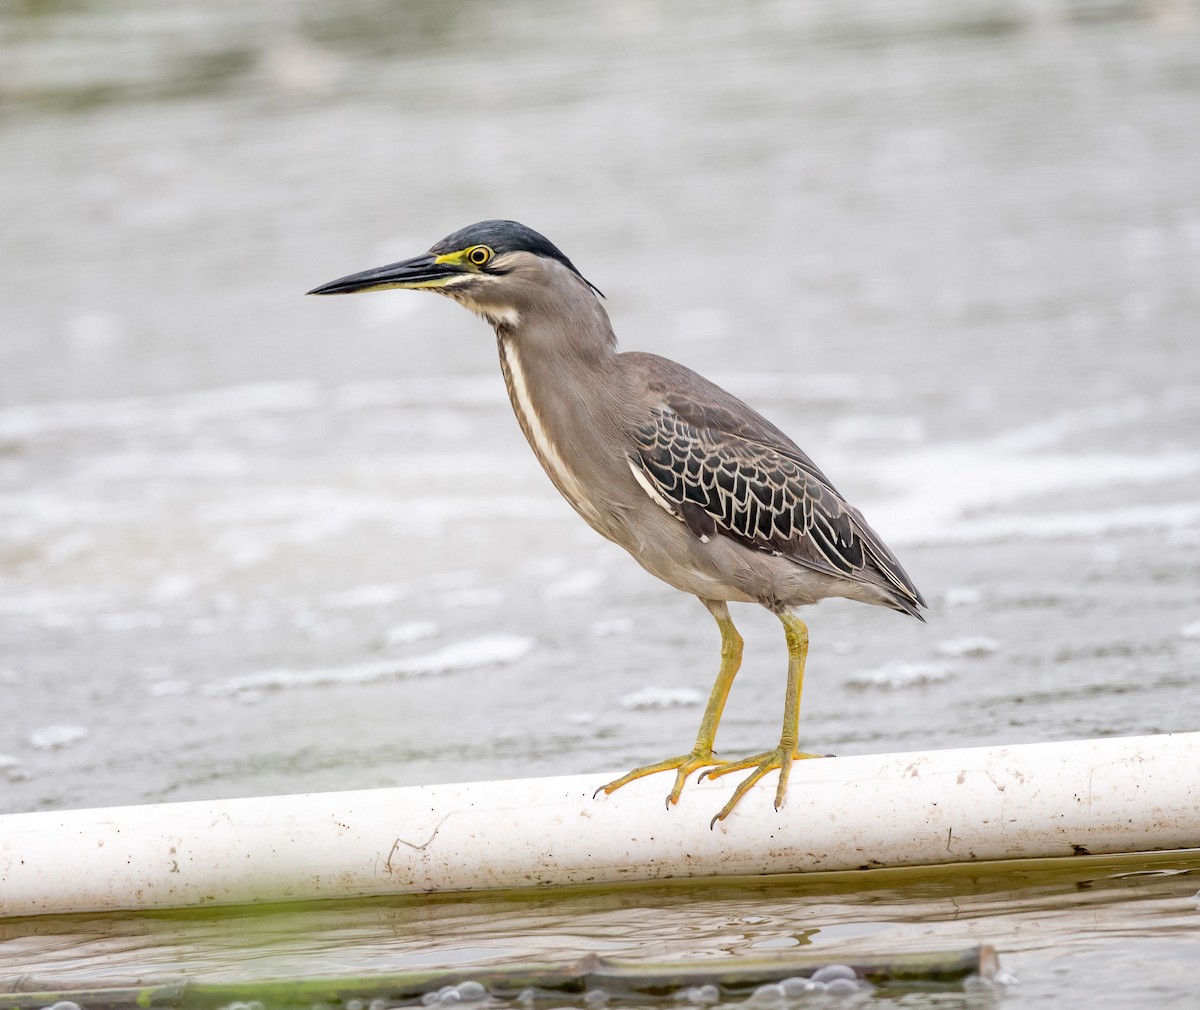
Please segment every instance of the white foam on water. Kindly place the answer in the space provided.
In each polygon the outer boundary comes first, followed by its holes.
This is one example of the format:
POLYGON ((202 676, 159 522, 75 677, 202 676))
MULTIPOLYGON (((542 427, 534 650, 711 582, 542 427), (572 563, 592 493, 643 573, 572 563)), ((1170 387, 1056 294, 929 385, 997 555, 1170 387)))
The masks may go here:
POLYGON ((127 481, 208 480, 240 478, 252 472, 256 469, 255 459, 246 453, 230 451, 204 451, 179 447, 168 451, 134 450, 116 451, 92 455, 80 462, 74 478, 86 483, 103 483, 127 481))
POLYGON ((579 598, 592 596, 605 580, 603 573, 594 569, 581 569, 545 584, 542 588, 542 594, 545 599, 579 598))
POLYGON ((1096 537, 1110 534, 1153 531, 1165 531, 1194 526, 1200 522, 1200 504, 1176 503, 1172 504, 1139 506, 1096 511, 1079 510, 1043 513, 1031 518, 1018 515, 998 516, 974 520, 946 530, 936 542, 947 543, 962 543, 1017 539, 1055 539, 1071 537, 1096 537))
POLYGON ((0 616, 35 618, 44 624, 59 618, 65 619, 81 613, 96 613, 112 601, 107 594, 78 591, 59 592, 46 590, 6 596, 0 596, 0 616))
POLYGON ((383 634, 385 645, 392 646, 407 644, 436 636, 440 630, 434 622, 421 620, 398 624, 391 627, 383 634))
MULTIPOLYGON (((1082 433, 1092 433, 1141 421, 1164 408, 1176 409, 1184 406, 1183 390, 1169 390, 1153 403, 1141 397, 1130 397, 1059 412, 1013 429, 996 437, 990 444, 995 449, 1007 452, 1027 452, 1060 444, 1066 439, 1082 433)), ((1190 402, 1194 397, 1194 391, 1186 397, 1190 402)))
POLYGON ((199 584, 197 579, 194 575, 177 572, 169 572, 155 578, 149 588, 150 594, 156 601, 163 602, 175 601, 191 595, 195 591, 199 584))
MULTIPOLYGON (((98 555, 97 545, 150 526, 168 526, 184 552, 171 562, 192 574, 155 574, 155 564, 137 556, 154 591, 119 602, 97 595, 29 593, 0 596, 0 616, 16 616, 55 628, 97 627, 111 631, 151 630, 160 623, 151 610, 218 580, 228 571, 246 570, 378 525, 385 536, 429 538, 454 527, 491 531, 501 523, 576 522, 569 508, 550 493, 526 494, 520 476, 497 480, 485 514, 469 496, 412 483, 413 475, 450 478, 464 459, 442 452, 342 458, 335 473, 255 450, 227 450, 206 426, 213 418, 268 418, 286 430, 288 413, 307 411, 326 419, 331 412, 397 405, 495 405, 504 395, 493 374, 454 379, 370 381, 325 388, 314 382, 257 383, 164 396, 30 405, 0 409, 0 433, 66 433, 127 427, 128 444, 101 455, 82 454, 79 467, 50 492, 37 483, 14 482, 16 490, 0 495, 0 543, 13 543, 55 566, 90 566, 98 555), (160 433, 181 448, 139 449, 144 432, 160 433), (186 441, 204 428, 203 450, 186 441)), ((905 446, 886 455, 850 458, 881 487, 874 500, 859 501, 871 522, 892 546, 1101 536, 1114 533, 1154 531, 1183 546, 1200 543, 1200 504, 1174 489, 1156 499, 1157 486, 1200 473, 1200 454, 1176 450, 1149 455, 1055 451, 1065 438, 1158 417, 1157 410, 1189 409, 1183 397, 1169 392, 1161 401, 1126 399, 1060 414, 980 442, 905 446), (1089 492, 1086 507, 1055 508, 1049 495, 1089 492), (1127 493, 1132 485, 1145 489, 1139 497, 1127 493)), ((857 397, 869 391, 853 376, 804 377, 782 374, 732 376, 727 383, 748 395, 857 397)), ((601 570, 565 568, 540 575, 546 597, 583 598, 604 590, 601 570)), ((319 604, 330 609, 392 605, 410 592, 394 586, 349 588, 319 596, 319 604)), ((462 587, 445 605, 491 607, 503 601, 503 587, 462 587)), ((510 455, 471 452, 467 468, 479 476, 509 470, 510 455)), ((965 589, 946 592, 946 606, 972 603, 965 589)), ((847 431, 860 423, 850 416, 847 431)))
POLYGON ((689 688, 668 688, 651 686, 644 688, 626 695, 619 700, 621 707, 632 710, 655 709, 701 705, 706 697, 699 691, 689 688))
POLYGON ((503 589, 496 587, 464 587, 464 588, 448 590, 438 597, 438 606, 445 608, 490 608, 497 607, 504 603, 507 595, 503 589))
POLYGON ((616 617, 595 621, 590 628, 590 634, 595 637, 609 637, 629 634, 634 629, 634 622, 628 617, 616 617))
POLYGON ((750 401, 758 398, 794 401, 828 400, 860 405, 865 400, 889 396, 894 387, 894 381, 884 378, 871 378, 857 373, 823 373, 817 374, 774 372, 722 372, 711 377, 737 397, 750 401))
POLYGON ((156 611, 136 611, 102 614, 95 617, 93 623, 98 630, 117 632, 148 630, 161 628, 165 622, 163 613, 156 611))
POLYGON ((42 750, 66 748, 88 737, 90 731, 84 726, 69 724, 52 724, 32 730, 27 737, 29 744, 36 749, 42 750))
POLYGON ((329 394, 332 405, 339 410, 348 411, 400 406, 434 407, 459 406, 503 406, 506 399, 503 384, 493 372, 484 374, 463 376, 440 376, 435 379, 398 379, 357 381, 334 387, 329 394))
POLYGON ((332 609, 351 609, 371 607, 383 607, 392 605, 410 594, 410 589, 404 585, 375 583, 362 585, 348 589, 328 592, 321 595, 317 600, 321 607, 332 609))
POLYGON ((107 527, 113 525, 146 522, 146 507, 142 502, 114 503, 87 498, 77 494, 17 493, 0 494, 0 541, 22 542, 50 535, 51 531, 64 529, 72 533, 93 526, 107 527))
MULTIPOLYGON (((211 552, 231 567, 243 569, 268 562, 278 555, 290 553, 297 547, 316 547, 366 523, 385 526, 388 536, 426 538, 440 534, 446 527, 476 524, 482 529, 496 520, 529 521, 572 520, 570 508, 549 496, 535 497, 495 495, 488 500, 488 516, 480 517, 478 504, 462 497, 426 497, 410 500, 378 494, 350 495, 323 488, 298 489, 292 494, 258 492, 239 501, 224 500, 195 505, 190 518, 218 530, 204 535, 211 552)), ((133 521, 133 508, 128 521, 133 521)))
POLYGON ((258 413, 290 413, 313 409, 322 403, 325 394, 317 383, 308 381, 282 381, 243 384, 157 396, 62 401, 28 404, 0 409, 0 439, 25 439, 75 430, 93 430, 98 428, 160 430, 165 427, 190 431, 202 421, 258 413))
POLYGON ((866 504, 864 510, 888 542, 966 543, 1008 538, 1041 539, 1074 535, 1087 536, 1122 530, 1171 529, 1200 523, 1200 505, 1190 502, 1124 506, 1125 494, 1104 494, 1105 489, 1143 485, 1148 487, 1200 473, 1200 454, 1176 452, 1147 456, 1073 453, 1032 455, 1002 451, 986 445, 955 445, 933 447, 874 462, 873 477, 899 493, 882 501, 866 504), (1055 493, 1066 493, 1098 489, 1096 509, 1051 511, 1026 506, 1023 500, 1055 493))
POLYGON ((444 478, 458 485, 465 474, 469 474, 474 478, 510 475, 524 464, 530 473, 536 472, 537 464, 532 456, 495 452, 460 451, 457 447, 454 452, 374 452, 356 459, 345 460, 342 465, 345 473, 364 483, 377 483, 381 476, 392 481, 402 480, 408 486, 427 478, 444 478))
POLYGON ((875 669, 854 674, 846 682, 848 686, 861 689, 875 688, 898 689, 923 686, 948 681, 953 675, 951 670, 943 664, 922 662, 896 661, 875 669))
MULTIPOLYGON (((1130 488, 1150 488, 1200 474, 1200 453, 1179 450, 1111 452, 1106 431, 1156 423, 1166 416, 1195 411, 1195 390, 1181 387, 1166 390, 1156 398, 1128 397, 1061 412, 975 442, 919 445, 865 461, 847 458, 834 472, 858 464, 884 488, 876 501, 860 501, 872 523, 889 543, 967 543, 998 539, 1094 536, 1120 531, 1164 530, 1181 538, 1200 521, 1200 508, 1177 492, 1163 501, 1146 492, 1144 502, 1130 501, 1130 488), (1096 506, 1086 509, 1055 509, 1038 499, 1081 492, 1091 493, 1096 506), (1070 444, 1081 439, 1106 447, 1099 451, 1070 444)), ((840 423, 853 431, 858 422, 851 416, 840 423)))
MULTIPOLYGON (((450 524, 481 521, 478 503, 465 496, 428 496, 410 499, 378 493, 351 494, 324 487, 288 489, 277 489, 240 500, 204 503, 196 508, 196 518, 203 524, 228 527, 233 553, 239 553, 251 546, 264 555, 281 546, 312 544, 339 534, 360 523, 386 524, 395 534, 426 537, 450 524)), ((572 517, 569 508, 549 497, 498 494, 488 498, 486 522, 502 519, 531 520, 566 519, 572 517)))
POLYGON ((924 421, 918 417, 853 414, 835 420, 831 425, 831 435, 840 442, 880 441, 915 445, 927 440, 927 430, 924 421))
POLYGON ((150 696, 155 698, 180 696, 191 692, 192 686, 188 681, 166 679, 152 682, 147 685, 147 691, 150 696))
POLYGON ((983 598, 982 591, 976 588, 975 587, 951 587, 946 589, 943 594, 943 602, 949 608, 966 607, 978 604, 983 598))
POLYGON ((96 547, 97 539, 90 530, 68 530, 63 535, 53 538, 42 547, 42 556, 48 564, 53 565, 62 564, 85 554, 96 547))
POLYGON ((346 666, 305 670, 273 669, 224 679, 205 686, 202 693, 211 696, 226 696, 271 689, 278 690, 326 685, 348 685, 388 679, 441 674, 513 662, 530 651, 536 642, 532 637, 500 634, 480 637, 451 645, 435 652, 413 657, 383 660, 346 666))
POLYGON ((934 651, 939 655, 948 658, 976 658, 996 653, 1000 649, 1000 645, 996 640, 983 636, 969 636, 943 641, 936 646, 934 651))
POLYGON ((360 381, 327 387, 310 380, 289 380, 245 383, 161 395, 51 401, 0 408, 0 440, 26 440, 72 431, 109 430, 192 431, 202 423, 256 415, 295 414, 329 408, 345 412, 391 406, 424 407, 455 407, 502 406, 505 400, 503 385, 494 373, 471 376, 441 376, 432 378, 360 381))

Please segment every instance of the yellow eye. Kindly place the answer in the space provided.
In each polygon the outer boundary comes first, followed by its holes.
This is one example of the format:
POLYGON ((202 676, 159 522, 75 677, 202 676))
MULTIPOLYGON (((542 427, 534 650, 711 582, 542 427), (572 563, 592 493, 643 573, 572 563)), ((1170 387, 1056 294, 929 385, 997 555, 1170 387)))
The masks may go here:
POLYGON ((472 247, 467 254, 467 259, 472 265, 479 266, 483 266, 491 259, 494 254, 492 249, 486 246, 480 246, 472 247))

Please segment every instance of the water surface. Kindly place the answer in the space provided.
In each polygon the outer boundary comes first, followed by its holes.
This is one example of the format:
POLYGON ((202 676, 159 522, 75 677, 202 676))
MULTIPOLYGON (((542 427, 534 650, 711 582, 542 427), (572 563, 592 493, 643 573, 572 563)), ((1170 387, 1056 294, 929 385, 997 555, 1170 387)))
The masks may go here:
MULTIPOLYGON (((412 293, 304 300, 304 290, 339 275, 415 253, 473 219, 512 216, 546 232, 602 290, 622 344, 679 358, 725 384, 793 434, 886 538, 931 602, 928 625, 850 603, 814 608, 801 742, 841 754, 1195 730, 1200 624, 1200 312, 1200 16, 1194 3, 1045 5, 842 4, 821 13, 779 4, 454 5, 214 3, 191 9, 125 2, 16 9, 0 21, 0 308, 0 693, 10 729, 0 747, 0 810, 15 811, 582 772, 604 776, 690 742, 716 665, 717 634, 706 614, 582 526, 536 467, 505 402, 490 333, 455 305, 412 293)), ((1076 992, 1091 1006, 1128 1006, 1112 973, 1114 949, 1152 967, 1165 1002, 1195 988, 1177 946, 1196 916, 1156 905, 1158 878, 1127 878, 1120 929, 1092 931, 1070 885, 1031 895, 1025 918, 1059 917, 1045 945, 974 904, 964 917, 943 916, 929 942, 992 939, 1031 995, 1076 992), (1061 975, 1049 955, 1075 936, 1061 975)), ((727 752, 760 749, 776 737, 782 702, 782 635, 770 614, 736 608, 749 647, 719 738, 727 752)), ((876 922, 856 904, 838 923, 876 922)), ((518 947, 546 934, 513 925, 518 947)), ((690 922, 690 897, 664 928, 690 922)))

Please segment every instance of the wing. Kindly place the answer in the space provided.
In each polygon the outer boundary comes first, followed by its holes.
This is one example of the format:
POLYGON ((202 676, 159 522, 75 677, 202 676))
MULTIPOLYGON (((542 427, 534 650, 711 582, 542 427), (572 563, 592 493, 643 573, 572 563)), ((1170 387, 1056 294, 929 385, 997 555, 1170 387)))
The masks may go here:
POLYGON ((751 548, 787 558, 822 573, 875 584, 894 597, 898 609, 915 615, 924 601, 901 566, 855 508, 847 503, 812 461, 786 435, 726 393, 727 402, 672 396, 633 432, 637 449, 630 457, 631 469, 645 489, 703 541, 715 535, 727 536, 751 548))

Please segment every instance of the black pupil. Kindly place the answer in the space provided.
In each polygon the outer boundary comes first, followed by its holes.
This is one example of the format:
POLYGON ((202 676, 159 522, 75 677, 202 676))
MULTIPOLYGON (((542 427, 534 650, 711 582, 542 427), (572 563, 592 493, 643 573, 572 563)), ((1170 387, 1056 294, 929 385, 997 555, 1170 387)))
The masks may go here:
POLYGON ((483 264, 488 259, 486 250, 480 249, 475 249, 471 254, 472 261, 478 265, 483 264))

